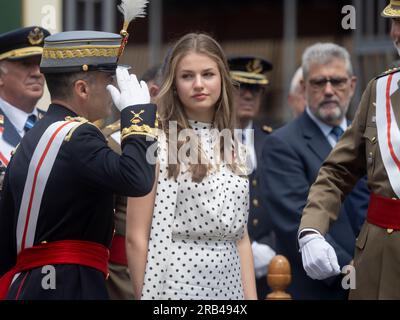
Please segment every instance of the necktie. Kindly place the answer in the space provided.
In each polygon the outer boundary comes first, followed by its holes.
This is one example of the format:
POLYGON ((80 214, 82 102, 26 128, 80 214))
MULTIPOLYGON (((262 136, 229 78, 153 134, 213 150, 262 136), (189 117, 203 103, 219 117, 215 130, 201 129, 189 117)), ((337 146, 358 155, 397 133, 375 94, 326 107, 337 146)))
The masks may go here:
POLYGON ((337 141, 338 141, 344 132, 344 130, 339 126, 334 126, 336 127, 332 128, 331 132, 335 138, 337 143, 337 141))
POLYGON ((26 122, 24 127, 24 131, 27 132, 33 127, 37 120, 37 117, 33 114, 29 116, 26 122))

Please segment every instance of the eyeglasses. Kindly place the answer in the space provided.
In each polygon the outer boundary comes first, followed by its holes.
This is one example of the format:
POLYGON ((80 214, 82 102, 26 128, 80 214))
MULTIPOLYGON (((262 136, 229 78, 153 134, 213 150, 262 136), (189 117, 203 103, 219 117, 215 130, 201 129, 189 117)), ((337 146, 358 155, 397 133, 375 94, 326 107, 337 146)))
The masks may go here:
POLYGON ((309 83, 314 90, 323 90, 326 86, 328 82, 329 82, 334 89, 341 90, 345 89, 348 82, 349 78, 341 77, 333 77, 331 78, 323 78, 311 79, 310 78, 309 83))

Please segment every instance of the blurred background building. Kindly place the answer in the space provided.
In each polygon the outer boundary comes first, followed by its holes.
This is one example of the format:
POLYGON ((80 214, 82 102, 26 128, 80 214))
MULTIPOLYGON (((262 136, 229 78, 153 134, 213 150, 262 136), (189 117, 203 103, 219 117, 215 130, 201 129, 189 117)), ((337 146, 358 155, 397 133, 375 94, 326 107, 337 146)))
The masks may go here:
MULTIPOLYGON (((301 62, 301 55, 305 47, 318 41, 331 41, 346 47, 350 51, 359 81, 356 95, 349 113, 353 116, 362 92, 371 78, 389 68, 398 57, 389 37, 389 19, 380 18, 380 12, 389 1, 383 0, 205 0, 200 1, 182 0, 150 0, 147 18, 138 18, 130 27, 131 38, 121 63, 131 64, 134 72, 140 76, 148 67, 161 61, 170 43, 185 33, 193 31, 204 31, 215 37, 222 45, 228 55, 247 54, 262 56, 273 63, 275 69, 269 74, 270 84, 267 90, 260 120, 266 118, 278 125, 291 119, 292 115, 286 103, 291 77, 301 62), (356 28, 347 30, 342 27, 342 21, 349 12, 341 12, 348 4, 355 7, 356 28)), ((16 27, 37 24, 49 29, 52 33, 61 31, 85 29, 114 32, 119 32, 122 25, 122 19, 116 8, 120 0, 0 0, 0 32, 5 32, 16 27)), ((41 102, 46 107, 47 102, 41 102)))

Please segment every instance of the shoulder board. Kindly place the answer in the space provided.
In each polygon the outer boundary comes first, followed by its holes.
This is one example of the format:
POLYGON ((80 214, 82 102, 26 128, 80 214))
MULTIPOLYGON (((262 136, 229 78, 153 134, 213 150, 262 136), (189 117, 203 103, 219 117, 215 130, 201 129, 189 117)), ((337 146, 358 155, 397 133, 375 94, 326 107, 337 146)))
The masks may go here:
POLYGON ((120 120, 117 121, 107 126, 102 130, 103 134, 107 137, 116 132, 120 130, 121 124, 120 125, 120 120))
POLYGON ((271 133, 273 132, 273 128, 269 126, 265 125, 263 125, 262 128, 263 131, 267 133, 271 133))
POLYGON ((395 73, 400 71, 400 67, 394 67, 396 68, 392 68, 387 70, 381 74, 376 77, 375 79, 377 79, 390 74, 395 73))
POLYGON ((72 121, 82 123, 90 123, 89 120, 83 117, 73 117, 67 116, 66 118, 65 116, 65 121, 72 121))
POLYGON ((65 138, 64 141, 70 141, 71 138, 73 134, 77 128, 84 124, 89 124, 93 126, 98 129, 98 127, 94 124, 90 122, 86 118, 82 117, 69 117, 69 116, 65 118, 65 121, 72 121, 77 123, 76 126, 73 127, 65 138))

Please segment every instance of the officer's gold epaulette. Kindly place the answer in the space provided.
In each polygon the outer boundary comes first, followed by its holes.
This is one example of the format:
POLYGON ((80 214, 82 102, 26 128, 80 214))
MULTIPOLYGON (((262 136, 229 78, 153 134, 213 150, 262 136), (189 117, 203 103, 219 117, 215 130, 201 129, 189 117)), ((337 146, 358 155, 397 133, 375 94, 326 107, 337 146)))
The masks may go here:
POLYGON ((263 125, 262 128, 263 131, 267 133, 271 133, 273 132, 273 128, 269 126, 265 125, 263 125))
POLYGON ((400 67, 394 67, 396 68, 391 68, 387 70, 381 74, 376 77, 375 79, 382 78, 380 77, 386 76, 390 74, 395 73, 400 71, 400 67))
POLYGON ((117 120, 117 121, 111 124, 106 126, 102 131, 102 132, 105 137, 107 137, 120 130, 121 125, 120 120, 117 120))
POLYGON ((69 116, 65 118, 65 121, 72 121, 77 123, 69 132, 67 136, 65 137, 64 141, 65 141, 69 142, 73 134, 77 128, 84 124, 89 124, 97 128, 98 130, 98 127, 94 124, 90 122, 89 121, 89 120, 83 117, 69 117, 69 116))

